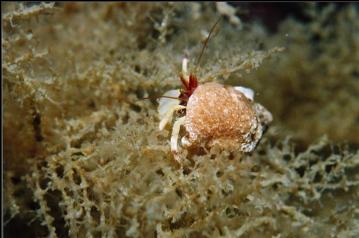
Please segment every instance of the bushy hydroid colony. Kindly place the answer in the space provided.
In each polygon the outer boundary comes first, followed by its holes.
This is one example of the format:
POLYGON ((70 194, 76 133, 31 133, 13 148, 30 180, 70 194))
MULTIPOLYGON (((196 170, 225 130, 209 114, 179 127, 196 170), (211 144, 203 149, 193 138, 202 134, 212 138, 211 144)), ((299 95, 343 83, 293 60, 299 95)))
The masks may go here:
POLYGON ((232 14, 228 6, 205 3, 73 3, 24 5, 12 3, 2 3, 3 94, 5 233, 7 237, 199 237, 355 237, 359 234, 358 143, 359 93, 358 72, 359 26, 357 6, 349 4, 337 9, 333 4, 323 8, 311 4, 305 5, 310 21, 302 23, 294 19, 286 19, 275 33, 269 33, 258 22, 244 22, 232 14), (211 26, 220 15, 224 16, 218 33, 211 40, 203 56, 197 78, 234 85, 250 86, 255 90, 257 100, 273 113, 274 122, 252 154, 220 152, 215 147, 203 154, 186 154, 186 163, 181 167, 173 159, 169 144, 170 130, 158 131, 157 101, 142 99, 149 96, 158 96, 171 89, 179 87, 178 73, 185 55, 194 63, 211 26))

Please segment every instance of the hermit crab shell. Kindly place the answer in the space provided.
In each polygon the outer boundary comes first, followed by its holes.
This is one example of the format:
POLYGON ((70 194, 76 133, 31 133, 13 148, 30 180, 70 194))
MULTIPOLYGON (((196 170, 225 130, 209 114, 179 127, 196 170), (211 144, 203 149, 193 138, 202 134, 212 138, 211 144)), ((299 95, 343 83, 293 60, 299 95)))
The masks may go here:
POLYGON ((186 110, 186 116, 184 125, 187 133, 186 137, 181 142, 186 146, 190 146, 203 145, 211 147, 217 145, 224 149, 233 150, 239 149, 244 152, 251 152, 255 147, 262 136, 265 124, 269 123, 272 119, 270 113, 262 106, 253 102, 253 91, 243 88, 237 88, 223 85, 216 83, 207 83, 198 86, 189 99, 186 110))

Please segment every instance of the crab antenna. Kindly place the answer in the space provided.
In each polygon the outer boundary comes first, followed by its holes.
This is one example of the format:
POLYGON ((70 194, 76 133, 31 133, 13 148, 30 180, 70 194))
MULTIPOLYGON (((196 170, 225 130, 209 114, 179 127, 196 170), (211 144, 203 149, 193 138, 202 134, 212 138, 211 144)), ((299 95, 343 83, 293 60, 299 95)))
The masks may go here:
POLYGON ((165 96, 154 96, 152 97, 145 97, 142 99, 154 99, 163 98, 167 98, 172 99, 179 100, 181 99, 177 97, 165 96))
POLYGON ((196 62, 197 68, 200 64, 200 62, 205 49, 207 47, 210 37, 211 39, 212 34, 214 31, 214 30, 221 19, 221 17, 218 18, 218 19, 212 27, 204 43, 200 54, 197 60, 197 64, 196 62))

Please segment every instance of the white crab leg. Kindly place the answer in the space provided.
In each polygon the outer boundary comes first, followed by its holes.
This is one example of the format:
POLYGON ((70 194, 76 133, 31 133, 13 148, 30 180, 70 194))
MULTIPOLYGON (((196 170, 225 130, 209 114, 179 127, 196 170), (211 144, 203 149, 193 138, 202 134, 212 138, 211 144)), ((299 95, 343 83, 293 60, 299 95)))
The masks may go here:
POLYGON ((235 88, 234 86, 234 89, 242 93, 249 99, 252 101, 254 100, 254 91, 252 89, 240 86, 236 86, 235 88))
POLYGON ((190 61, 186 58, 183 58, 182 63, 182 71, 184 78, 188 81, 189 81, 188 72, 188 61, 190 61))
POLYGON ((183 125, 185 121, 185 117, 181 117, 175 122, 172 129, 171 144, 171 150, 176 153, 178 150, 178 138, 180 130, 181 125, 183 125))
POLYGON ((180 105, 176 105, 174 106, 168 110, 161 121, 160 120, 159 129, 160 131, 164 129, 164 128, 167 124, 168 122, 172 120, 173 116, 173 113, 176 111, 181 110, 187 108, 184 106, 180 105))

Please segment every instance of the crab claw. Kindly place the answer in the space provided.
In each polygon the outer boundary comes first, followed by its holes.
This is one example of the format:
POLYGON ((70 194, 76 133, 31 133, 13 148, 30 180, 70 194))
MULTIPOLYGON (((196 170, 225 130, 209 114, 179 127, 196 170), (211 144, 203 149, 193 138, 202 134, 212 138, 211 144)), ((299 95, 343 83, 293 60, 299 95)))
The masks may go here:
MULTIPOLYGON (((159 103, 158 110, 160 119, 159 130, 163 130, 163 129, 167 124, 168 122, 172 120, 173 115, 174 111, 178 108, 180 101, 180 100, 169 98, 160 98, 159 103)), ((180 90, 171 90, 166 92, 163 96, 175 97, 179 97, 180 93, 180 90)))

